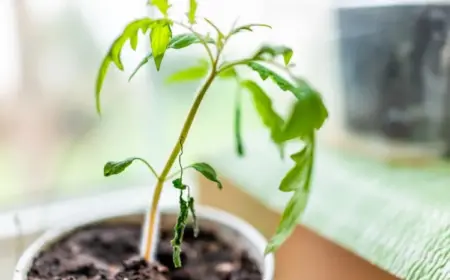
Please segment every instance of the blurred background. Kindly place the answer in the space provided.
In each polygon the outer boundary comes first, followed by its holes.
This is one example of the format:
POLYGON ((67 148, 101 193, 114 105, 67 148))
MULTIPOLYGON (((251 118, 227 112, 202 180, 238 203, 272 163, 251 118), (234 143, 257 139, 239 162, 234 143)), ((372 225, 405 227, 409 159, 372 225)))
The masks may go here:
MULTIPOLYGON (((194 47, 166 54, 160 73, 150 62, 128 83, 128 76, 148 50, 148 40, 142 36, 137 52, 133 52, 127 47, 123 54, 125 74, 111 68, 102 92, 103 114, 101 118, 95 113, 94 84, 98 67, 110 44, 129 20, 153 14, 141 1, 99 0, 1 0, 0 5, 0 218, 0 241, 16 237, 26 222, 14 213, 57 202, 64 206, 65 201, 152 186, 154 180, 144 167, 134 167, 124 174, 113 179, 104 179, 102 172, 103 164, 109 160, 119 160, 131 156, 146 157, 159 171, 170 151, 197 87, 197 81, 170 86, 164 83, 165 78, 175 71, 196 63, 204 54, 202 48, 194 47)), ((406 5, 393 1, 357 1, 229 0, 218 5, 216 1, 200 0, 199 13, 213 19, 226 31, 238 17, 239 23, 262 22, 273 26, 272 30, 262 29, 232 41, 226 53, 227 57, 248 55, 264 41, 293 46, 296 71, 307 78, 323 95, 330 112, 330 118, 320 136, 322 145, 360 155, 387 164, 394 162, 409 165, 437 165, 443 174, 449 170, 445 162, 450 155, 450 116, 448 109, 450 98, 449 52, 450 48, 449 25, 450 4, 424 5, 419 1, 406 5)), ((232 82, 217 81, 202 106, 186 148, 186 161, 206 152, 212 153, 233 144, 233 105, 236 85, 232 82)), ((263 129, 248 97, 244 97, 244 135, 250 135, 263 129)), ((281 110, 290 104, 291 97, 269 84, 265 84, 275 101, 276 107, 281 110)), ((48 210, 27 215, 39 228, 40 220, 55 213, 48 210)), ((183 16, 187 1, 175 0, 172 12, 183 16)), ((16 253, 0 248, 4 259, 11 266, 16 253)))

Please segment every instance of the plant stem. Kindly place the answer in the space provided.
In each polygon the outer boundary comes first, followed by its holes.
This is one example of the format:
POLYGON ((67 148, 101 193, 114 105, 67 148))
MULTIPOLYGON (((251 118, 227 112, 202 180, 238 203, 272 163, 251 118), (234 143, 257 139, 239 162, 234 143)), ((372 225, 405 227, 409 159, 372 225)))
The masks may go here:
POLYGON ((217 60, 213 64, 211 72, 199 90, 192 106, 191 107, 183 126, 177 141, 166 163, 162 172, 159 177, 153 194, 150 211, 148 218, 148 227, 147 236, 144 237, 147 245, 144 253, 144 257, 147 261, 151 261, 152 241, 154 234, 157 229, 155 223, 156 219, 156 215, 161 194, 164 183, 187 137, 192 124, 202 100, 217 74, 217 60))

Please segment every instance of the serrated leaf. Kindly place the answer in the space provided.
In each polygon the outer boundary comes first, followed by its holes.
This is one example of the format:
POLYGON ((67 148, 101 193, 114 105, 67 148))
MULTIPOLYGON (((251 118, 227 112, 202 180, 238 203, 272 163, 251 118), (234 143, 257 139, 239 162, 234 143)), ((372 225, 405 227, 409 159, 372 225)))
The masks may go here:
POLYGON ((106 177, 119 174, 121 173, 128 167, 133 163, 133 161, 137 160, 137 158, 130 158, 125 160, 116 162, 112 161, 107 162, 104 166, 104 176, 106 177))
POLYGON ((226 71, 220 72, 221 73, 217 76, 220 78, 225 79, 231 78, 235 78, 237 77, 237 73, 235 69, 232 67, 225 70, 226 71))
POLYGON ((273 28, 269 25, 265 24, 248 24, 236 28, 230 32, 233 35, 243 31, 248 31, 252 32, 254 30, 251 28, 256 27, 262 27, 273 28))
POLYGON ((290 156, 296 163, 292 169, 287 173, 280 183, 279 190, 285 192, 289 192, 297 190, 299 188, 307 189, 305 185, 308 180, 307 179, 309 171, 311 161, 310 160, 310 154, 308 149, 304 148, 299 152, 290 156))
POLYGON ((222 189, 222 184, 218 178, 217 174, 213 167, 212 168, 209 164, 202 162, 200 163, 196 163, 190 166, 193 168, 197 171, 203 175, 203 176, 211 181, 216 182, 219 189, 222 189))
POLYGON ((244 156, 245 153, 244 148, 242 136, 242 119, 241 121, 242 115, 242 103, 241 92, 240 90, 237 94, 237 100, 235 105, 234 124, 234 128, 236 145, 236 149, 238 156, 244 156))
MULTIPOLYGON (((168 49, 181 49, 189 46, 193 44, 197 44, 201 42, 195 35, 190 33, 185 33, 187 34, 180 34, 172 37, 169 44, 168 49)), ((145 57, 144 57, 134 70, 131 75, 130 74, 129 81, 130 81, 140 69, 143 66, 151 59, 153 58, 153 53, 151 52, 145 57)), ((210 39, 206 40, 206 37, 205 40, 208 43, 214 43, 214 40, 210 39)))
POLYGON ((190 210, 193 220, 194 236, 194 237, 198 237, 199 232, 199 228, 198 221, 195 208, 195 202, 193 197, 189 197, 188 204, 188 206, 190 210))
POLYGON ((279 140, 282 141, 286 141, 297 138, 302 138, 321 128, 323 124, 328 116, 328 113, 320 95, 315 90, 310 90, 308 91, 300 92, 299 96, 292 109, 290 116, 282 130, 279 140))
POLYGON ((99 68, 96 80, 95 92, 96 98, 96 108, 98 113, 101 114, 101 108, 100 95, 103 84, 110 65, 113 62, 119 70, 123 71, 124 69, 123 64, 121 60, 121 52, 126 41, 130 39, 130 44, 133 50, 135 50, 138 42, 138 33, 140 29, 144 34, 154 22, 151 18, 143 18, 131 22, 126 26, 120 36, 114 40, 103 60, 99 68))
POLYGON ((189 3, 189 8, 188 15, 187 13, 188 19, 190 24, 195 24, 196 22, 196 17, 197 5, 198 5, 196 0, 190 0, 189 3))
POLYGON ((156 6, 158 9, 163 15, 167 17, 168 15, 168 11, 171 6, 170 4, 169 6, 168 0, 150 0, 149 3, 150 4, 156 6))
POLYGON ((282 55, 284 60, 285 65, 288 65, 291 59, 293 54, 293 50, 291 48, 284 46, 280 46, 264 45, 258 50, 254 56, 255 59, 272 59, 276 57, 277 56, 282 55))
POLYGON ((291 198, 286 207, 282 215, 282 217, 275 234, 271 239, 268 244, 265 250, 265 254, 271 253, 277 250, 287 239, 291 235, 298 223, 301 215, 306 207, 308 198, 308 193, 301 189, 297 189, 291 198))
POLYGON ((155 25, 152 29, 150 37, 151 42, 151 46, 156 68, 159 71, 162 60, 171 40, 172 34, 170 26, 167 22, 162 22, 155 25))
POLYGON ((186 189, 187 187, 186 185, 182 183, 182 179, 180 178, 178 178, 174 180, 173 179, 172 183, 175 188, 182 190, 186 189))
POLYGON ((272 101, 265 92, 258 84, 253 81, 249 80, 245 80, 241 82, 241 86, 247 89, 251 93, 253 102, 256 109, 263 123, 266 127, 270 129, 273 138, 280 133, 284 122, 282 118, 275 111, 273 107, 272 101))
POLYGON ((200 64, 179 71, 174 73, 170 76, 167 78, 166 82, 168 83, 183 82, 196 80, 200 79, 204 77, 208 74, 209 66, 207 61, 202 60, 200 64))

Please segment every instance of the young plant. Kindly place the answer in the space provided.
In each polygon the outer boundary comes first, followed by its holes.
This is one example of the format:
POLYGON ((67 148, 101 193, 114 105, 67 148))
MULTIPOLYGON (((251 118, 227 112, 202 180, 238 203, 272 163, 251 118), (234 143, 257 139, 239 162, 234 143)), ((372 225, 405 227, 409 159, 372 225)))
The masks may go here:
POLYGON ((270 131, 271 139, 283 155, 283 148, 287 142, 296 141, 304 143, 303 148, 290 156, 294 164, 279 184, 279 191, 292 193, 292 197, 286 206, 275 234, 268 243, 266 253, 275 252, 292 233, 307 203, 310 188, 315 148, 315 132, 320 129, 328 115, 320 94, 304 80, 292 73, 290 63, 293 53, 291 48, 279 45, 264 45, 250 56, 234 60, 223 60, 223 51, 229 41, 236 36, 248 33, 258 28, 272 28, 264 24, 250 24, 234 27, 228 33, 221 30, 209 19, 196 17, 197 4, 196 0, 190 0, 187 15, 187 23, 170 18, 168 13, 171 7, 169 0, 151 0, 148 4, 156 7, 162 16, 156 19, 146 17, 132 21, 125 28, 119 37, 113 42, 100 67, 96 84, 96 109, 101 114, 100 97, 102 85, 110 65, 114 64, 119 70, 124 70, 121 58, 121 51, 128 40, 132 49, 137 49, 139 30, 144 34, 149 34, 151 49, 131 74, 130 79, 146 64, 152 61, 159 71, 167 51, 183 49, 195 44, 202 45, 209 59, 191 68, 186 69, 172 75, 168 81, 175 82, 203 79, 180 133, 162 171, 158 173, 145 159, 134 157, 116 162, 108 162, 104 167, 104 176, 118 175, 133 163, 138 161, 145 164, 157 180, 149 210, 147 235, 144 237, 147 245, 143 256, 149 261, 151 257, 151 242, 157 228, 155 223, 161 192, 165 181, 177 177, 172 183, 174 187, 180 190, 179 204, 180 210, 172 242, 174 253, 174 263, 177 267, 181 266, 180 255, 184 229, 190 212, 196 222, 194 198, 189 194, 189 187, 183 183, 183 171, 192 168, 216 184, 220 190, 222 185, 213 167, 206 163, 195 163, 183 168, 181 160, 183 146, 202 100, 213 82, 217 79, 234 79, 239 86, 234 111, 234 129, 237 153, 241 156, 245 154, 241 130, 241 95, 243 90, 251 95, 255 107, 265 127, 270 131), (274 110, 271 100, 265 91, 256 81, 244 78, 238 74, 238 67, 246 67, 256 72, 263 81, 272 80, 281 90, 294 95, 295 101, 288 117, 284 118, 274 110), (198 21, 205 21, 216 35, 202 34, 194 29, 198 21), (172 34, 172 26, 182 26, 188 33, 172 34), (178 157, 180 170, 173 174, 169 174, 178 157))

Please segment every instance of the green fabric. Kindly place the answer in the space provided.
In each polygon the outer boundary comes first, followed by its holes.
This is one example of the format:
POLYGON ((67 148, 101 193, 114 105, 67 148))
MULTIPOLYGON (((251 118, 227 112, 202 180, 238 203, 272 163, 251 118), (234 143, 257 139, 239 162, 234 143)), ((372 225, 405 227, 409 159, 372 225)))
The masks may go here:
MULTIPOLYGON (((421 280, 450 280, 450 166, 443 165, 430 168, 411 168, 390 166, 372 159, 344 154, 321 147, 317 154, 310 200, 301 222, 318 233, 402 279, 421 280)), ((202 160, 206 160, 215 167, 221 176, 231 178, 238 185, 271 208, 281 211, 290 195, 278 191, 278 183, 292 164, 288 160, 282 161, 275 147, 261 140, 267 137, 256 137, 247 140, 247 156, 241 160, 237 158, 231 147, 220 149, 209 155, 204 155, 202 160)))

